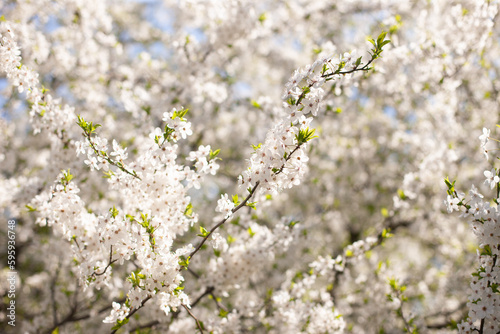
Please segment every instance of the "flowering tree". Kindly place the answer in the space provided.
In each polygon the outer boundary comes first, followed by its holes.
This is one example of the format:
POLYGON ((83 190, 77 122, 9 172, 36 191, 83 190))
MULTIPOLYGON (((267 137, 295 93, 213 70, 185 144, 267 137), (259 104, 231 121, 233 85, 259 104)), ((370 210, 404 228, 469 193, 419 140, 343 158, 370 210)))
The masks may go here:
POLYGON ((500 83, 498 2, 489 0, 433 1, 282 1, 224 0, 156 1, 42 0, 38 1, 5 1, 0 4, 0 82, 2 110, 0 121, 0 207, 4 221, 0 226, 2 240, 6 240, 0 286, 4 302, 0 309, 1 331, 36 333, 404 333, 500 333, 500 231, 498 205, 500 177, 490 129, 499 121, 500 83), (457 189, 462 185, 474 184, 467 197, 457 189), (448 213, 459 210, 465 219, 448 213))

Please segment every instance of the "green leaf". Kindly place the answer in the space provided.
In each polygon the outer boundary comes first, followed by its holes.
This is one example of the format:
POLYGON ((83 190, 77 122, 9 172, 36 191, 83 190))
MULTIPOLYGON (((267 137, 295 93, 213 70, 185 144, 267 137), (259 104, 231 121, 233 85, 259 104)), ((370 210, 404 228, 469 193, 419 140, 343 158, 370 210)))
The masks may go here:
POLYGON ((184 257, 185 256, 181 256, 179 261, 178 264, 186 270, 187 270, 189 265, 190 259, 189 255, 186 260, 184 257))
POLYGON ((377 40, 377 44, 379 45, 383 42, 385 38, 387 33, 383 31, 378 37, 377 40))
POLYGON ((236 194, 232 196, 232 199, 235 206, 238 206, 240 204, 238 195, 236 194))
POLYGON ((209 160, 211 160, 215 158, 220 152, 220 149, 218 149, 214 151, 210 150, 209 160))
POLYGON ((260 104, 256 101, 252 99, 250 102, 251 102, 252 106, 258 109, 262 109, 260 104))
POLYGON ((186 208, 184 212, 184 215, 188 217, 192 217, 191 216, 193 212, 193 210, 192 207, 193 209, 192 203, 189 203, 186 208))
POLYGON ((256 203, 258 202, 247 202, 246 205, 247 206, 255 210, 256 210, 256 203))
POLYGON ((307 128, 300 130, 298 134, 295 137, 297 141, 298 145, 303 144, 313 139, 318 137, 319 136, 314 136, 315 130, 316 129, 312 129, 307 128))
POLYGON ((129 318, 125 318, 125 319, 121 321, 119 320, 117 320, 116 324, 110 329, 112 330, 116 330, 120 329, 123 326, 129 322, 129 318))
POLYGON ((247 230, 248 234, 249 232, 250 237, 253 237, 255 234, 255 232, 253 232, 250 226, 247 230))
POLYGON ((259 143, 257 146, 252 144, 253 145, 251 145, 254 150, 255 150, 259 149, 262 145, 262 143, 259 143))
POLYGON ((190 110, 188 109, 181 108, 183 109, 174 111, 174 113, 171 118, 172 120, 178 117, 179 118, 184 121, 185 120, 184 117, 187 113, 190 110))
POLYGON ((485 244, 487 245, 484 245, 481 251, 481 255, 485 255, 492 256, 492 251, 489 245, 485 244))
POLYGON ((219 317, 224 318, 229 314, 229 312, 223 309, 220 309, 219 312, 219 317))
POLYGON ((386 229, 384 228, 381 235, 382 237, 382 238, 386 239, 384 238, 389 238, 393 236, 393 235, 394 234, 390 233, 390 229, 386 229))
POLYGON ((397 194, 398 192, 398 197, 403 200, 405 200, 407 198, 402 189, 398 189, 397 194))
POLYGON ((384 207, 385 208, 381 208, 381 213, 384 218, 385 218, 389 217, 389 213, 388 209, 384 207))
POLYGON ((113 207, 109 209, 109 213, 110 212, 112 217, 115 218, 116 218, 116 217, 119 213, 119 212, 115 207, 114 205, 113 207))
POLYGON ((74 176, 70 173, 70 169, 66 170, 68 171, 64 170, 61 171, 63 175, 61 178, 61 183, 64 185, 68 185, 71 180, 72 180, 74 176))
POLYGON ((355 63, 355 67, 357 67, 361 64, 362 56, 361 56, 358 58, 357 59, 355 63))
POLYGON ((198 234, 198 236, 203 237, 204 237, 204 238, 208 236, 209 233, 204 227, 200 226, 200 230, 201 234, 198 234))

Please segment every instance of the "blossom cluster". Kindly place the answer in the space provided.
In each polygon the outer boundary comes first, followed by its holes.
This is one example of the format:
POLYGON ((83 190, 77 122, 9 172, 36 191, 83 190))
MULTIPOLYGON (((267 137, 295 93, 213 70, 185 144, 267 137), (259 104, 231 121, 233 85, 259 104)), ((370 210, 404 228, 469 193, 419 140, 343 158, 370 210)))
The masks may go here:
POLYGON ((44 88, 39 86, 39 74, 21 63, 21 53, 19 47, 15 41, 15 36, 9 23, 1 22, 1 30, 7 32, 0 35, 0 69, 5 72, 7 77, 17 89, 19 93, 26 92, 28 101, 31 105, 30 115, 35 134, 43 129, 53 132, 61 136, 63 131, 74 119, 74 115, 73 108, 67 105, 61 106, 61 100, 53 98, 44 88))
MULTIPOLYGON (((469 296, 467 305, 469 310, 467 319, 460 323, 458 328, 460 333, 472 333, 476 331, 483 333, 497 333, 500 322, 500 291, 498 287, 500 283, 500 263, 498 259, 500 255, 500 212, 498 208, 498 189, 500 189, 500 178, 497 174, 497 169, 493 169, 484 171, 485 178, 484 183, 491 189, 497 188, 497 196, 490 201, 473 185, 469 191, 468 196, 455 190, 455 182, 446 181, 449 189, 447 198, 445 202, 448 212, 461 211, 461 217, 467 217, 472 230, 477 238, 479 245, 477 250, 478 264, 477 272, 473 273, 470 285, 471 292, 469 296)), ((483 133, 479 138, 484 152, 490 133, 489 129, 484 128, 483 133)))
MULTIPOLYGON (((344 53, 341 57, 330 56, 321 58, 304 68, 296 70, 285 86, 285 91, 282 96, 284 113, 267 133, 264 143, 254 147, 255 151, 249 161, 249 167, 239 177, 239 185, 251 188, 258 184, 268 192, 275 193, 300 184, 301 180, 307 172, 307 163, 309 159, 306 154, 307 142, 314 138, 314 130, 309 127, 313 119, 317 115, 320 108, 324 91, 322 87, 328 80, 339 84, 344 80, 348 80, 353 72, 366 70, 368 66, 376 57, 376 53, 372 54, 372 59, 366 64, 361 63, 362 57, 356 58, 356 51, 344 53)), ((383 45, 385 33, 377 40, 382 43, 375 46, 380 49, 374 52, 380 52, 383 45)))
MULTIPOLYGON (((498 83, 500 43, 499 1, 482 0, 431 1, 355 0, 342 2, 285 0, 157 1, 41 0, 0 2, 0 211, 5 219, 15 222, 17 271, 16 302, 19 331, 29 333, 101 332, 202 333, 378 333, 427 332, 497 333, 500 329, 498 317, 498 195, 500 175, 495 159, 487 159, 494 151, 491 124, 499 123, 498 106, 500 87, 498 83), (463 183, 474 184, 466 195, 456 191, 454 183, 447 180, 448 196, 443 207, 444 175, 456 175, 463 183), (448 214, 459 210, 463 219, 448 214)), ((0 295, 8 298, 7 267, 0 271, 0 295)), ((0 309, 0 332, 10 332, 7 313, 0 309)), ((8 235, 7 224, 2 224, 0 234, 8 235)))

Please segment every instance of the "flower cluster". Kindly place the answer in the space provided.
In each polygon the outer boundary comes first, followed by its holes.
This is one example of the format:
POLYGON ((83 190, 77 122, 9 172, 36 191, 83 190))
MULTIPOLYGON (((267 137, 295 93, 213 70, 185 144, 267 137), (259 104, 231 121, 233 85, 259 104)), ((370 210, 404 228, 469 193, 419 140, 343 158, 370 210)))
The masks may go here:
MULTIPOLYGON (((500 291, 498 287, 500 283, 500 212, 498 208, 500 178, 497 174, 497 170, 495 168, 483 172, 486 178, 484 182, 491 189, 497 188, 497 195, 492 201, 495 205, 491 205, 473 184, 470 190, 468 196, 455 190, 455 182, 446 181, 448 188, 448 196, 445 202, 448 212, 461 211, 461 217, 469 217, 469 222, 472 229, 479 242, 479 247, 477 251, 478 261, 478 269, 473 275, 470 285, 471 291, 467 305, 469 310, 467 319, 459 325, 459 333, 471 333, 475 331, 482 333, 494 333, 498 332, 500 320, 500 291)), ((491 131, 483 128, 483 135, 479 136, 483 150, 491 131)))
POLYGON ((62 136, 63 130, 68 127, 75 118, 74 109, 65 104, 61 109, 61 99, 54 99, 44 88, 39 86, 39 74, 21 63, 21 54, 20 49, 14 39, 15 36, 11 25, 5 22, 0 22, 0 70, 6 73, 7 77, 12 83, 12 85, 17 87, 19 93, 26 92, 28 101, 31 105, 30 115, 35 133, 41 132, 42 128, 62 136))
MULTIPOLYGON (((16 281, 17 330, 28 333, 86 332, 259 333, 391 333, 408 332, 441 333, 453 327, 464 333, 499 333, 498 271, 499 165, 481 158, 495 153, 490 121, 498 123, 499 73, 500 33, 498 1, 482 0, 432 1, 356 0, 339 2, 282 0, 164 1, 37 0, 0 2, 0 211, 9 224, 0 224, 0 234, 9 236, 9 258, 15 250, 16 270, 22 279, 16 281), (456 191, 453 183, 447 180, 449 192, 443 207, 443 175, 459 175, 463 183, 474 184, 467 195, 456 191), (238 183, 246 196, 235 195, 238 183), (446 213, 459 211, 463 220, 446 213)), ((0 272, 0 294, 8 297, 10 268, 0 272)), ((9 313, 1 309, 0 332, 9 332, 9 313)))
POLYGON ((356 52, 346 53, 338 58, 331 56, 321 58, 302 69, 296 70, 285 86, 285 92, 282 96, 284 108, 284 114, 267 133, 264 143, 254 147, 255 151, 250 158, 249 167, 239 177, 239 184, 252 189, 257 183, 268 192, 275 193, 299 184, 307 171, 307 163, 309 159, 305 152, 308 141, 315 138, 314 134, 315 130, 308 128, 313 118, 308 115, 317 116, 324 92, 322 87, 328 80, 338 84, 351 76, 354 72, 367 70, 370 63, 378 57, 384 45, 388 43, 384 34, 380 35, 377 41, 370 61, 365 64, 361 63, 362 57, 356 58, 356 52))

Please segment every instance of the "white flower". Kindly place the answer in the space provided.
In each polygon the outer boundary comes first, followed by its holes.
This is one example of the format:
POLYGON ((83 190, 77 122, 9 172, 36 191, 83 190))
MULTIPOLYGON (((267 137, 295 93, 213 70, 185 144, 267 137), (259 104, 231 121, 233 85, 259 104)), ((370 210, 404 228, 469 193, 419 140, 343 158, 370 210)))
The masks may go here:
POLYGON ((191 123, 190 122, 186 122, 182 121, 184 122, 180 122, 178 129, 181 136, 184 139, 188 136, 192 135, 191 123))
POLYGON ((479 199, 485 197, 480 193, 479 193, 477 188, 473 185, 472 184, 470 191, 469 190, 469 195, 470 195, 472 200, 479 199))
POLYGON ((211 235, 212 239, 212 245, 214 249, 218 249, 222 247, 223 248, 225 248, 224 245, 227 244, 226 239, 222 237, 219 233, 216 232, 211 235))
POLYGON ((75 144, 77 156, 81 154, 86 154, 86 143, 82 141, 76 141, 75 144))
POLYGON ((484 176, 486 177, 485 184, 489 184, 491 189, 493 189, 500 180, 500 177, 496 175, 496 172, 494 168, 490 171, 484 171, 484 176))
POLYGON ((222 196, 221 194, 221 199, 218 200, 216 210, 218 212, 220 212, 225 214, 224 218, 226 219, 230 217, 233 213, 232 210, 234 207, 234 203, 230 200, 229 199, 227 194, 223 194, 222 196))
POLYGON ((85 160, 84 163, 88 165, 92 171, 95 170, 99 170, 100 168, 96 157, 92 157, 88 159, 90 160, 85 160))
POLYGON ((450 195, 448 195, 446 200, 444 202, 447 207, 447 211, 450 213, 454 211, 455 210, 459 211, 458 203, 461 201, 457 198, 455 198, 450 195))
POLYGON ((489 139, 490 134, 490 130, 486 128, 483 128, 483 133, 479 138, 481 142, 481 146, 484 147, 487 143, 489 139))
POLYGON ((119 160, 125 160, 128 156, 128 154, 126 152, 127 148, 124 149, 120 147, 120 145, 115 141, 117 140, 113 140, 112 145, 113 143, 113 149, 114 151, 110 153, 110 155, 115 156, 119 160))

